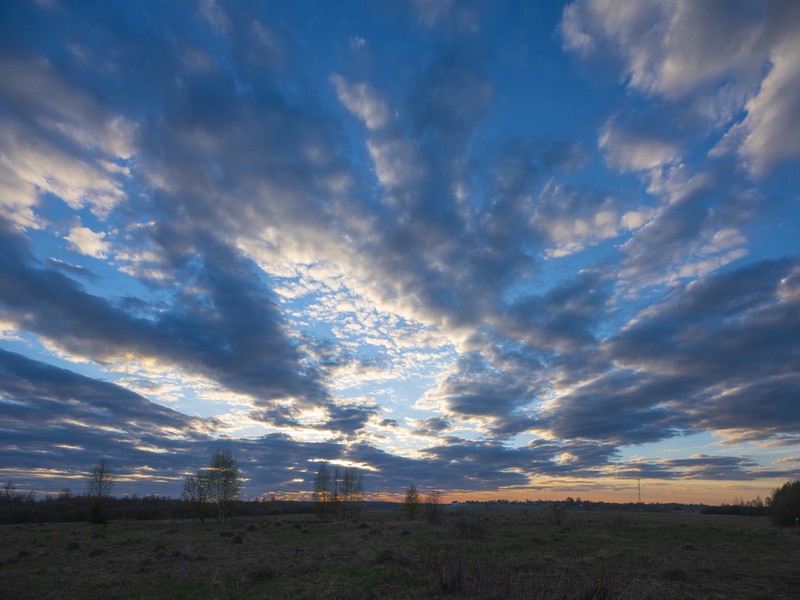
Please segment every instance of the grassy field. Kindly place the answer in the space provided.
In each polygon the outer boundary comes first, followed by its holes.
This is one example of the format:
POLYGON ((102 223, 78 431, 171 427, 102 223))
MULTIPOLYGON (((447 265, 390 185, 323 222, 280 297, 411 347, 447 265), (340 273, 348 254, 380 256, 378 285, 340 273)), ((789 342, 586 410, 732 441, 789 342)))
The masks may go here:
POLYGON ((766 519, 685 514, 569 512, 559 525, 548 512, 479 510, 447 514, 440 525, 407 520, 399 513, 363 513, 355 523, 320 523, 310 516, 244 518, 225 525, 184 521, 114 522, 104 527, 82 524, 9 525, 0 527, 0 598, 188 598, 343 598, 605 599, 610 598, 797 598, 800 588, 800 532, 775 528, 766 519))

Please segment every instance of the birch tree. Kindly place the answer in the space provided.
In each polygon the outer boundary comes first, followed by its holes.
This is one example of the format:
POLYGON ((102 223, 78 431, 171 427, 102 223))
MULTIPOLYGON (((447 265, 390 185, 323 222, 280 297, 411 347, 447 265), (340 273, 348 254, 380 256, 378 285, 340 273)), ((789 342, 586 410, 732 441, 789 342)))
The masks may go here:
POLYGON ((207 473, 209 488, 209 497, 216 502, 218 509, 218 523, 224 523, 227 515, 239 497, 241 487, 239 469, 235 458, 229 450, 216 450, 212 456, 211 463, 207 473))
POLYGON ((337 478, 339 482, 338 490, 340 497, 342 520, 347 521, 349 512, 351 514, 356 511, 364 495, 363 475, 359 470, 354 467, 347 467, 342 472, 341 479, 337 478))
POLYGON ((314 479, 314 509, 321 519, 326 521, 333 505, 333 489, 332 476, 329 468, 327 464, 323 463, 318 470, 314 479))

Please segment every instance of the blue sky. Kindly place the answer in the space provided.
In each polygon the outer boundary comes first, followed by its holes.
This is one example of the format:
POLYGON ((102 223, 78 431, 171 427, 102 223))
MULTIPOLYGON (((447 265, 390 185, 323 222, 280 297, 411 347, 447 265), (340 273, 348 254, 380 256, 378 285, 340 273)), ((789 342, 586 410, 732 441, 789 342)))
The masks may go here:
POLYGON ((581 497, 634 501, 639 478, 645 499, 718 502, 757 495, 800 475, 800 236, 800 41, 800 5, 793 2, 703 2, 585 0, 540 3, 422 0, 375 2, 181 2, 91 3, 41 0, 3 2, 0 15, 0 478, 34 491, 81 490, 86 472, 104 456, 118 473, 117 493, 178 494, 185 475, 205 466, 214 448, 227 447, 240 459, 246 497, 271 494, 303 498, 321 461, 363 467, 369 493, 397 494, 410 484, 444 489, 454 497, 581 497))

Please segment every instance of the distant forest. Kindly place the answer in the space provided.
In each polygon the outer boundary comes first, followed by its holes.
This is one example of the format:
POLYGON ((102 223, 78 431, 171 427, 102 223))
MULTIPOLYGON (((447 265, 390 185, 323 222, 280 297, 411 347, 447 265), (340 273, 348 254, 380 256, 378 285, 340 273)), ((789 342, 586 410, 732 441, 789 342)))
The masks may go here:
MULTIPOLYGON (((9 494, 4 491, 0 493, 0 524, 88 521, 93 501, 90 495, 74 494, 66 491, 54 496, 37 499, 33 494, 13 493, 9 494)), ((134 496, 104 498, 104 510, 109 520, 146 520, 191 519, 197 518, 197 508, 191 501, 156 495, 134 496)), ((313 503, 309 501, 255 500, 237 502, 232 516, 247 517, 283 514, 310 514, 313 510, 313 503)), ((364 509, 389 509, 400 506, 390 503, 364 501, 364 509)), ((216 508, 210 505, 205 508, 205 517, 213 519, 216 508)))
MULTIPOLYGON (((732 504, 717 506, 650 503, 646 504, 575 501, 569 498, 564 501, 541 500, 530 502, 512 502, 505 500, 481 502, 473 501, 447 505, 449 510, 462 511, 499 509, 512 510, 542 510, 556 504, 570 510, 598 511, 602 510, 659 512, 685 510, 705 514, 755 516, 768 516, 770 512, 769 506, 753 501, 736 501, 732 504)), ((22 493, 7 487, 0 491, 0 524, 42 523, 49 522, 79 522, 88 520, 92 504, 92 497, 84 494, 74 494, 67 490, 55 495, 38 499, 31 493, 22 493)), ((104 510, 110 520, 147 520, 194 519, 198 517, 196 506, 187 500, 155 495, 110 497, 104 499, 104 510)), ((231 517, 251 517, 272 515, 309 514, 314 513, 315 503, 311 501, 265 500, 237 501, 231 517)), ((401 510, 402 503, 364 500, 359 503, 362 510, 401 510)), ((205 508, 207 518, 213 518, 215 508, 211 504, 205 508)))

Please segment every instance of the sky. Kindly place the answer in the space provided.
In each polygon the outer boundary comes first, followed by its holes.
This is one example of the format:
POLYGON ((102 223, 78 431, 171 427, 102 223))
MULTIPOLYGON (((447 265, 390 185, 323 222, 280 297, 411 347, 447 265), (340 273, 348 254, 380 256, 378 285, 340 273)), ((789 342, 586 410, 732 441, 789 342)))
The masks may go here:
POLYGON ((11 0, 0 3, 0 478, 27 492, 83 491, 87 472, 104 457, 118 476, 114 493, 179 495, 185 476, 205 467, 216 449, 230 449, 242 470, 244 497, 308 498, 321 463, 361 468, 369 495, 390 498, 414 484, 423 491, 436 487, 452 499, 576 497, 621 501, 643 500, 717 503, 762 496, 800 473, 800 3, 793 0, 582 0, 538 3, 446 0, 85 2, 62 0, 11 0))

